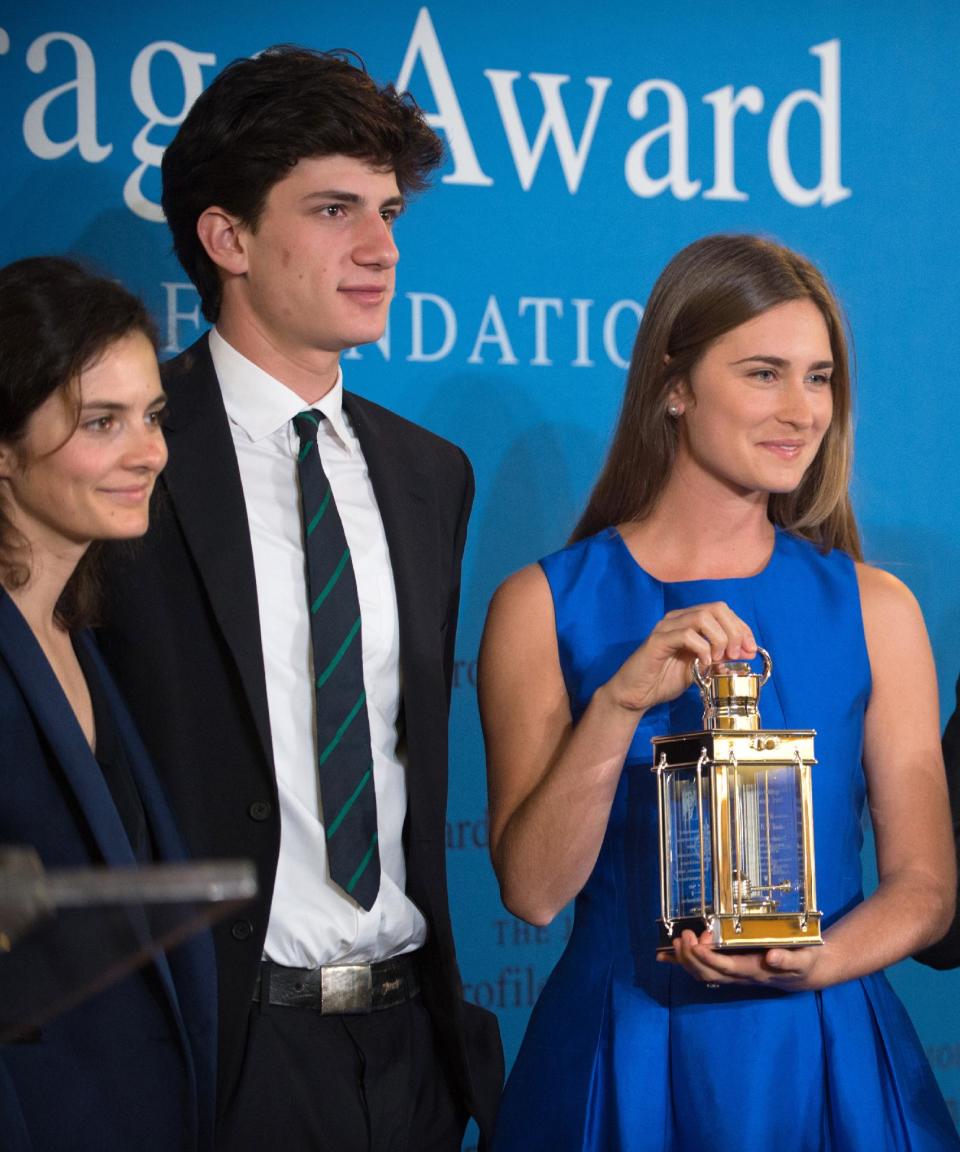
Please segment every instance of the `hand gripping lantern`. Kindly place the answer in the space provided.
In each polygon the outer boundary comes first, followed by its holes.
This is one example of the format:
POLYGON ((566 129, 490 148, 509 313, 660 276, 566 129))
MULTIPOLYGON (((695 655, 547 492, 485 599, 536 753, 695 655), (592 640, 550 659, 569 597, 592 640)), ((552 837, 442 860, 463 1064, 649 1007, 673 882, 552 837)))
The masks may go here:
POLYGON ((747 663, 727 662, 710 665, 703 673, 697 660, 693 672, 704 702, 703 731, 653 738, 658 793, 661 900, 658 949, 665 952, 684 929, 711 933, 714 945, 721 949, 793 947, 822 943, 816 899, 813 825, 810 769, 814 761, 814 730, 762 730, 758 705, 759 693, 773 669, 770 655, 761 647, 764 671, 756 674, 747 663))

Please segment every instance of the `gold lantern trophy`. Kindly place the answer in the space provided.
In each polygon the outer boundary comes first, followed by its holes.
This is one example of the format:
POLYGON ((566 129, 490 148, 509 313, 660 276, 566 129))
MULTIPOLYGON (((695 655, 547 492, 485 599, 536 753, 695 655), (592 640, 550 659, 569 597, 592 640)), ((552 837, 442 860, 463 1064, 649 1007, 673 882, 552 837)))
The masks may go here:
POLYGON ((693 670, 704 704, 703 731, 653 738, 658 793, 661 902, 658 951, 671 951, 671 941, 686 929, 711 933, 714 947, 733 950, 821 944, 820 913, 816 905, 814 848, 810 768, 814 761, 814 730, 763 730, 758 709, 759 692, 773 669, 769 654, 762 647, 763 674, 754 673, 747 662, 725 662, 708 666, 704 675, 697 660, 693 670))

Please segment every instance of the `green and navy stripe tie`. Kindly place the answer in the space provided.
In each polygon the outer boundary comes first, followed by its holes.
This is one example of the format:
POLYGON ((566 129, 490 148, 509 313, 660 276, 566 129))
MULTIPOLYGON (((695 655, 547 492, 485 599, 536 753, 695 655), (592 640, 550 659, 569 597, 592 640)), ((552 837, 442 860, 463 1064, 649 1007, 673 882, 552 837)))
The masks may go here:
POLYGON ((381 880, 370 734, 363 678, 361 619, 353 564, 330 484, 320 461, 316 438, 322 414, 310 409, 295 416, 294 423, 300 439, 299 470, 316 701, 316 729, 319 781, 330 878, 362 907, 369 910, 376 898, 381 880))

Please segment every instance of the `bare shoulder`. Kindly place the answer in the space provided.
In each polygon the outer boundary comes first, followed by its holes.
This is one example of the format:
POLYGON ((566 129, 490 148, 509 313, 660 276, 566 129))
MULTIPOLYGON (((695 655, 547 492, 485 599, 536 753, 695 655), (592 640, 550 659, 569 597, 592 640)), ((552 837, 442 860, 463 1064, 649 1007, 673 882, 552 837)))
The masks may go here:
POLYGON ((499 641, 500 637, 513 637, 512 643, 524 643, 539 635, 552 634, 554 629, 554 613, 552 595, 544 572, 539 564, 531 564, 512 574, 498 587, 492 598, 488 612, 484 638, 485 645, 499 641))
POLYGON ((497 589, 491 601, 491 610, 496 606, 499 611, 514 611, 539 606, 551 606, 552 600, 549 585, 541 565, 534 563, 516 571, 504 580, 497 589))
MULTIPOLYGON (((552 594, 545 574, 539 565, 529 565, 510 576, 498 587, 490 605, 479 653, 478 694, 490 768, 505 763, 516 765, 520 747, 540 747, 545 731, 549 731, 551 748, 559 738, 553 728, 570 725, 566 694, 561 671, 552 594)), ((539 753, 530 760, 531 767, 545 763, 539 753)))
POLYGON ((921 610, 915 596, 901 580, 884 570, 865 564, 857 564, 857 571, 864 631, 873 679, 873 695, 875 700, 887 684, 902 695, 906 683, 925 686, 935 703, 936 694, 932 652, 921 610))
POLYGON ((904 627, 924 629, 922 614, 917 599, 905 583, 887 571, 858 561, 856 570, 865 629, 868 635, 876 629, 904 627))

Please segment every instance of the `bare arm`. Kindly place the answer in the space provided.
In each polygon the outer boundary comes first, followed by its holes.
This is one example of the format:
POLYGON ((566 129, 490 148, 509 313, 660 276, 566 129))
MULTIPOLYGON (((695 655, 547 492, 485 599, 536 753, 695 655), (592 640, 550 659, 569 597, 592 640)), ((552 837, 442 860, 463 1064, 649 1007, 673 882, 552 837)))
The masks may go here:
POLYGON ((837 939, 849 953, 858 953, 854 975, 890 964, 941 937, 952 919, 956 887, 955 866, 940 738, 935 668, 919 604, 905 586, 885 572, 859 564, 858 575, 873 685, 865 720, 864 760, 877 854, 879 886, 873 897, 836 926, 837 939), (873 940, 869 950, 852 935, 873 940))
POLYGON ((952 919, 956 887, 954 854, 940 741, 935 671, 923 619, 914 597, 902 583, 878 569, 857 565, 862 611, 872 676, 872 691, 865 718, 864 763, 876 844, 879 881, 878 890, 824 933, 824 947, 793 951, 776 950, 748 957, 722 955, 689 939, 677 946, 677 956, 693 974, 706 981, 771 983, 790 988, 820 988, 882 969, 941 937, 952 919))
MULTIPOLYGON (((942 746, 953 825, 955 856, 960 869, 960 680, 955 690, 957 704, 944 730, 942 746)), ((913 958, 940 971, 960 967, 960 904, 951 925, 943 939, 931 947, 916 954, 913 958)))
POLYGON ((545 575, 538 565, 516 573, 499 588, 490 606, 480 652, 479 699, 487 754, 491 853, 506 908, 531 923, 546 924, 581 890, 596 862, 626 753, 640 718, 650 706, 678 695, 691 683, 693 660, 734 659, 755 654, 756 648, 750 629, 721 603, 668 614, 614 676, 597 690, 576 727, 573 723, 558 654, 552 598, 545 575))

